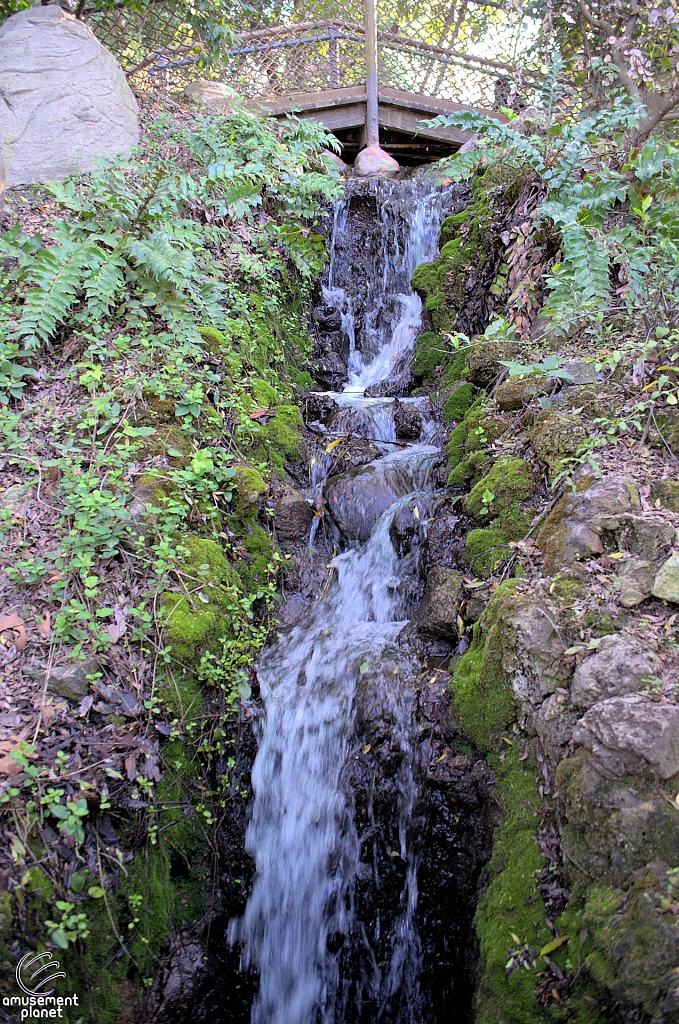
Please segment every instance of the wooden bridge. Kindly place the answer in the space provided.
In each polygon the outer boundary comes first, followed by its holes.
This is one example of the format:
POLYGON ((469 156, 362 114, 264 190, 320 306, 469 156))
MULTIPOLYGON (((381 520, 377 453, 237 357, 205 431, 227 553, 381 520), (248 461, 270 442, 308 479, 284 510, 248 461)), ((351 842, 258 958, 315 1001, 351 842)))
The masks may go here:
POLYGON ((232 23, 237 27, 230 46, 207 66, 197 68, 204 45, 185 19, 185 4, 179 0, 147 0, 142 6, 114 5, 89 17, 94 32, 116 55, 135 88, 182 89, 192 78, 208 76, 225 82, 255 108, 281 118, 293 113, 325 124, 342 143, 344 159, 350 163, 364 146, 379 143, 403 165, 433 160, 458 148, 466 136, 455 128, 426 129, 422 124, 433 117, 467 109, 485 110, 502 120, 496 109, 530 96, 540 75, 541 59, 536 47, 541 19, 520 5, 515 12, 506 12, 499 0, 428 0, 418 3, 407 0, 287 0, 284 6, 256 0, 232 0, 232 23))

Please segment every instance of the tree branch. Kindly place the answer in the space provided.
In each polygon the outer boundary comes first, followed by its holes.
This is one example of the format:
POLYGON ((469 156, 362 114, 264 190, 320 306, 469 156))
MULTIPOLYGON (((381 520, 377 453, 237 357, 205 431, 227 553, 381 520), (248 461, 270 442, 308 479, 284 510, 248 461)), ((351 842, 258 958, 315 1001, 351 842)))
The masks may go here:
POLYGON ((595 18, 587 6, 585 0, 579 0, 579 10, 587 22, 593 27, 605 32, 609 36, 614 34, 614 28, 611 23, 595 18))
POLYGON ((679 91, 670 95, 660 109, 647 117, 641 124, 636 134, 638 142, 644 141, 657 125, 674 109, 679 105, 679 91))

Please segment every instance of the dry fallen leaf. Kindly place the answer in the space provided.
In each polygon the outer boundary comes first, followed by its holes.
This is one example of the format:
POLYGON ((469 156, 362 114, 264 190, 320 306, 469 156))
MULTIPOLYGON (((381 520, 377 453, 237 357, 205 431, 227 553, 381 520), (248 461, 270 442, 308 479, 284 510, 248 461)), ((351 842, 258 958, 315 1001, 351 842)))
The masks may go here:
POLYGON ((50 611, 46 610, 43 616, 38 623, 38 632, 43 639, 49 640, 51 631, 51 620, 50 611))
POLYGON ((19 615, 15 613, 8 613, 10 614, 0 616, 0 632, 7 630, 12 630, 14 634, 14 642, 18 651, 23 651, 26 645, 26 634, 23 621, 19 615))

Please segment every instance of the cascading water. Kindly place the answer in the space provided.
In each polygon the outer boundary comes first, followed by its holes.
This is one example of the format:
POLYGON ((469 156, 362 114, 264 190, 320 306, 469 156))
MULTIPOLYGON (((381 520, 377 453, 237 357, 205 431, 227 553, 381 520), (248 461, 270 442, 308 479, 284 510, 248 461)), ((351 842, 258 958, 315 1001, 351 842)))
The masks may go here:
MULTIPOLYGON (((418 898, 418 852, 411 840, 414 812, 419 799, 417 726, 414 715, 414 685, 420 667, 400 641, 413 607, 407 576, 413 573, 413 557, 398 557, 391 535, 395 520, 421 492, 431 491, 436 448, 424 443, 389 448, 395 441, 393 399, 367 399, 365 387, 406 369, 421 322, 421 303, 410 287, 410 276, 418 264, 434 257, 441 219, 451 204, 451 193, 423 179, 351 183, 335 210, 329 276, 323 294, 325 302, 339 310, 349 347, 349 382, 343 394, 332 394, 346 429, 375 441, 388 454, 358 471, 342 498, 355 525, 353 548, 332 559, 333 581, 306 620, 279 634, 263 655, 258 671, 264 708, 252 780, 254 799, 246 845, 255 862, 255 878, 244 914, 229 925, 229 942, 241 945, 241 964, 258 972, 259 990, 252 1007, 251 1024, 428 1024, 433 1021, 420 993, 422 946, 416 923, 418 898), (355 800, 347 777, 357 739, 357 709, 365 702, 379 705, 388 728, 393 760, 393 848, 388 853, 399 888, 391 910, 378 909, 367 927, 358 910, 363 889, 382 885, 380 860, 365 853, 375 841, 357 833, 355 800), (367 262, 347 259, 348 222, 356 189, 374 205, 374 227, 367 262)), ((370 797, 365 810, 371 835, 380 831, 370 797)), ((313 482, 318 490, 330 463, 320 462, 313 482)), ((421 441, 431 440, 435 432, 424 415, 421 441)))

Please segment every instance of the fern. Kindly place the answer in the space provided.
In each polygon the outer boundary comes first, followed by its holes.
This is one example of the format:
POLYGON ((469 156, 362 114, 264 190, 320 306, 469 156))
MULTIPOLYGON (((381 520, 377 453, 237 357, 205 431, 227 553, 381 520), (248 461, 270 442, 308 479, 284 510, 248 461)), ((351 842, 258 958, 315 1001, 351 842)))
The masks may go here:
POLYGON ((125 249, 136 265, 147 272, 149 276, 159 282, 172 284, 180 292, 184 290, 195 269, 195 261, 191 251, 182 251, 173 247, 167 235, 160 231, 154 231, 145 239, 129 239, 125 244, 125 249))
POLYGON ((106 252, 100 249, 101 257, 99 263, 92 266, 86 275, 83 282, 86 300, 86 317, 96 320, 106 315, 117 300, 125 285, 124 270, 126 263, 120 251, 106 252))
POLYGON ((28 350, 35 350, 52 336, 58 324, 63 322, 75 301, 85 271, 92 260, 96 258, 96 249, 88 244, 65 241, 61 244, 44 249, 37 254, 27 279, 29 285, 17 331, 17 337, 23 339, 28 350))

